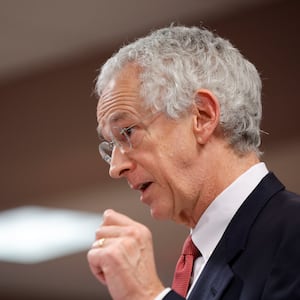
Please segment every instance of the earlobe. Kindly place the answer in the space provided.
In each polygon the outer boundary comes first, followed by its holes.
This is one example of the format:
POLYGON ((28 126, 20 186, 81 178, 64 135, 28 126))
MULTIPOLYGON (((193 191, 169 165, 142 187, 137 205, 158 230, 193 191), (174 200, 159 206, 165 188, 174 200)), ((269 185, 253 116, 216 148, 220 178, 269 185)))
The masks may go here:
POLYGON ((205 89, 201 89, 196 92, 195 97, 195 107, 194 105, 195 113, 194 132, 195 132, 197 139, 200 144, 205 144, 215 132, 217 128, 219 123, 220 113, 220 108, 219 101, 211 91, 205 89))

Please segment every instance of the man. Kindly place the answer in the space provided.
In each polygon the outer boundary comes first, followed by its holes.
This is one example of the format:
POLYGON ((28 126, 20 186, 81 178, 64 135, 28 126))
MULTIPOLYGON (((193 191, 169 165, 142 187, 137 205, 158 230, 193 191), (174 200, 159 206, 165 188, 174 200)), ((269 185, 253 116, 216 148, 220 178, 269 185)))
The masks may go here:
MULTIPOLYGON (((300 197, 287 191, 274 175, 268 171, 264 163, 260 162, 261 81, 257 71, 229 42, 202 28, 187 28, 178 25, 159 30, 124 47, 104 64, 97 81, 98 102, 97 111, 98 130, 102 141, 99 148, 102 157, 110 166, 109 173, 112 178, 126 178, 130 187, 140 192, 140 200, 149 206, 153 217, 160 220, 171 219, 192 229, 189 244, 193 246, 198 257, 191 262, 192 272, 187 279, 181 270, 176 271, 172 288, 165 288, 159 279, 156 271, 150 230, 144 226, 112 210, 105 211, 103 223, 96 232, 96 240, 88 254, 88 259, 91 270, 97 279, 106 285, 113 299, 216 299, 241 300, 300 299, 300 197)), ((188 268, 180 261, 177 268, 188 268)))

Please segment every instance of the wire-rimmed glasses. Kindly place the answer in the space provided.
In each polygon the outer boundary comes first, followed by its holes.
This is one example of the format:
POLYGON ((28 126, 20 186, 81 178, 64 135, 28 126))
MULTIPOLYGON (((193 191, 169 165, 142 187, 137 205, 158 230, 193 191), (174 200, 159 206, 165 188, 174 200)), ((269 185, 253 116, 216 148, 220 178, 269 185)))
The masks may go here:
MULTIPOLYGON (((144 120, 135 122, 132 125, 125 127, 110 124, 109 129, 110 127, 110 133, 109 133, 111 141, 105 141, 107 140, 102 141, 99 145, 99 152, 102 158, 106 163, 111 164, 112 154, 115 147, 118 147, 122 153, 126 153, 132 149, 136 148, 141 142, 147 130, 147 128, 150 124, 156 118, 154 118, 158 113, 152 113, 144 118, 144 120), (144 122, 151 118, 152 118, 151 122, 146 125, 144 122)), ((110 123, 117 123, 114 121, 110 121, 110 123)))

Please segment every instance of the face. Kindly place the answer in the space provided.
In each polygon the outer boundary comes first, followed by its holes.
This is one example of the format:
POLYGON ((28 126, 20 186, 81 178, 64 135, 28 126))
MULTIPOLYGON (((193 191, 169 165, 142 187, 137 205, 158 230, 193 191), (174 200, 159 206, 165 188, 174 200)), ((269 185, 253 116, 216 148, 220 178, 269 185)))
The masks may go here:
POLYGON ((145 109, 139 94, 140 86, 138 68, 133 65, 127 65, 116 77, 111 80, 101 95, 97 108, 98 130, 105 139, 109 141, 113 139, 111 133, 117 128, 129 127, 134 124, 138 124, 131 133, 133 142, 135 138, 140 142, 126 152, 118 147, 113 147, 109 173, 112 178, 126 178, 130 187, 141 192, 140 200, 149 206, 153 217, 157 219, 171 219, 177 222, 192 226, 198 219, 196 207, 199 201, 200 192, 201 172, 196 161, 198 156, 199 148, 193 130, 195 118, 190 114, 177 120, 169 119, 162 113, 155 114, 145 109))

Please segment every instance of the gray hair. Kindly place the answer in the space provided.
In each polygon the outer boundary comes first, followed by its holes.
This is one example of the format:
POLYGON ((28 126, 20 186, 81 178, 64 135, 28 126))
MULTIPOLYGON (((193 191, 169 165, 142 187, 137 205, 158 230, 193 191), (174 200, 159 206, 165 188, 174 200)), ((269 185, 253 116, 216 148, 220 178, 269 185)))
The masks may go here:
POLYGON ((141 82, 141 95, 147 106, 158 111, 162 111, 171 118, 177 118, 183 113, 188 111, 192 106, 195 100, 195 91, 201 88, 210 90, 217 98, 221 107, 220 126, 225 136, 234 149, 240 153, 245 153, 249 151, 254 151, 259 154, 258 148, 261 142, 260 135, 260 124, 262 115, 261 96, 261 79, 254 65, 244 58, 240 52, 229 42, 204 28, 177 26, 171 26, 154 31, 149 35, 123 47, 102 66, 96 85, 96 89, 99 97, 110 79, 128 63, 137 63, 141 68, 140 78, 141 82))

